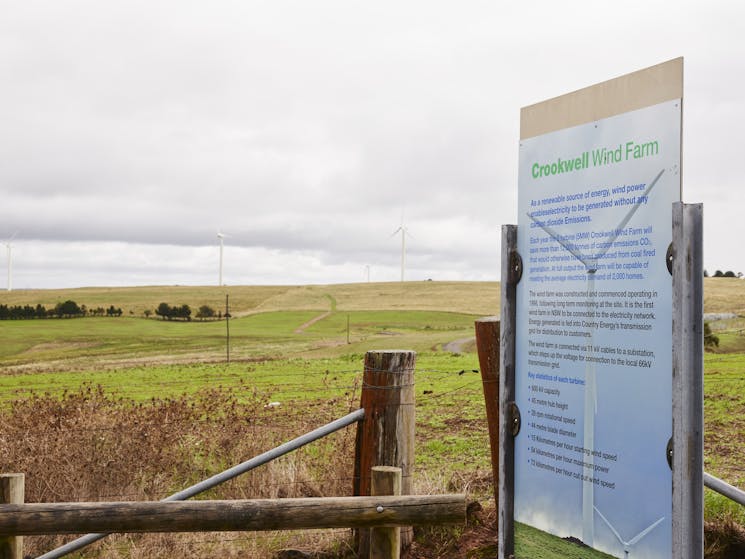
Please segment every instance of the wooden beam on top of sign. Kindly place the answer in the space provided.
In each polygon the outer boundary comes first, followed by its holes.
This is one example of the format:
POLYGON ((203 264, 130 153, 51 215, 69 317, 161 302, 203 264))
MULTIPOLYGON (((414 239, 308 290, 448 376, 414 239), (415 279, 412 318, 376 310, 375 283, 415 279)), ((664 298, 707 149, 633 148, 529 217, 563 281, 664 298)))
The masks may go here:
POLYGON ((683 57, 669 61, 529 106, 521 108, 520 140, 530 138, 558 130, 588 123, 612 116, 673 100, 683 98, 683 57))

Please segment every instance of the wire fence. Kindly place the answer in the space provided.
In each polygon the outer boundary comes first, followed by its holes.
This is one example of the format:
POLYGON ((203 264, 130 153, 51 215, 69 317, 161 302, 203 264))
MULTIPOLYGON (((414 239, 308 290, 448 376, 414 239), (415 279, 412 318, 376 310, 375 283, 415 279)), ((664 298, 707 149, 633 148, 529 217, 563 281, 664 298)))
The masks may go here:
MULTIPOLYGON (((98 406, 132 406, 150 410, 194 402, 195 392, 191 379, 141 384, 156 396, 140 403, 104 393, 97 397, 93 385, 65 393, 72 404, 83 404, 82 408, 54 408, 60 423, 45 422, 36 409, 35 424, 25 424, 27 438, 34 430, 51 436, 36 449, 39 468, 20 467, 2 448, 13 430, 5 428, 0 436, 0 471, 26 470, 29 500, 36 500, 34 494, 57 500, 160 500, 171 494, 178 480, 131 481, 121 484, 123 478, 111 479, 112 483, 87 483, 75 489, 74 473, 86 468, 86 463, 75 464, 69 454, 55 458, 53 453, 103 436, 102 445, 83 445, 90 463, 108 463, 122 458, 122 453, 106 447, 126 429, 134 436, 160 431, 162 445, 182 449, 184 457, 193 453, 199 440, 193 438, 202 430, 223 426, 234 430, 225 440, 197 455, 206 463, 193 465, 197 473, 176 475, 203 475, 250 454, 244 439, 271 446, 310 423, 319 423, 358 406, 363 372, 359 367, 317 372, 300 368, 289 371, 262 372, 252 379, 253 371, 246 371, 243 383, 235 384, 236 374, 211 375, 201 392, 208 401, 211 394, 221 396, 226 407, 171 416, 154 415, 149 422, 140 414, 112 416, 128 424, 88 424, 66 420, 65 411, 83 413, 86 402, 94 412, 98 406), (233 444, 239 457, 226 452, 211 464, 206 453, 224 444, 233 444), (171 396, 160 400, 154 387, 168 387, 171 396), (290 395, 276 406, 270 406, 276 394, 290 395), (45 472, 45 479, 34 481, 32 471, 45 472), (172 395, 173 388, 183 389, 183 394, 172 395), (88 389, 92 395, 76 400, 88 389), (226 413, 235 404, 237 413, 226 413), (64 443, 55 447, 54 440, 64 443)), ((431 444, 438 458, 415 470, 417 493, 455 491, 486 495, 491 491, 486 420, 483 407, 482 381, 478 369, 416 369, 417 443, 426 455, 431 444), (469 448, 469 456, 462 455, 463 441, 469 448)), ((87 557, 171 557, 174 549, 202 556, 249 555, 254 548, 256 558, 282 548, 337 549, 341 558, 345 548, 351 549, 350 530, 325 530, 298 534, 275 532, 243 534, 225 533, 118 536, 83 553, 87 557)), ((308 449, 271 467, 271 472, 228 483, 214 498, 247 498, 349 494, 355 478, 350 474, 354 429, 335 434, 323 449, 308 449)), ((714 386, 745 381, 745 371, 706 375, 705 384, 714 386)), ((59 537, 28 537, 26 546, 32 553, 49 548, 64 540, 59 537)), ((37 392, 20 392, 18 401, 57 399, 37 392)), ((707 365, 730 365, 736 360, 725 357, 707 357, 707 365)), ((729 472, 745 472, 745 466, 732 463, 729 472)), ((143 455, 140 460, 147 463, 150 459, 143 455)))
MULTIPOLYGON (((27 501, 68 501, 161 500, 195 479, 203 478, 292 437, 312 424, 320 424, 358 407, 364 372, 359 368, 309 372, 300 368, 289 371, 247 373, 243 383, 235 383, 236 374, 211 375, 202 390, 195 391, 192 379, 145 383, 137 387, 153 395, 145 401, 135 401, 89 384, 57 395, 22 391, 7 412, 13 416, 0 436, 0 471, 25 471, 27 501), (170 395, 160 399, 157 389, 166 386, 170 395)), ((461 474, 467 465, 458 448, 439 447, 437 462, 422 465, 416 493, 440 493, 478 486, 479 466, 488 471, 488 446, 480 378, 477 370, 427 368, 416 371, 417 439, 421 436, 422 448, 448 437, 481 437, 484 459, 470 478, 461 474)), ((347 429, 211 491, 210 498, 274 498, 278 497, 350 495, 353 485, 352 466, 355 429, 347 429)), ((264 549, 253 556, 264 557, 268 549, 299 546, 341 549, 349 545, 350 530, 323 531, 313 540, 313 534, 270 533, 245 535, 189 534, 122 536, 84 552, 84 557, 135 557, 141 547, 143 556, 171 557, 161 548, 231 546, 213 555, 243 554, 249 546, 264 549), (126 542, 137 542, 126 553, 126 542)), ((61 537, 27 537, 26 550, 32 553, 48 550, 65 540, 61 537)), ((199 554, 208 557, 212 552, 203 549, 199 554)))

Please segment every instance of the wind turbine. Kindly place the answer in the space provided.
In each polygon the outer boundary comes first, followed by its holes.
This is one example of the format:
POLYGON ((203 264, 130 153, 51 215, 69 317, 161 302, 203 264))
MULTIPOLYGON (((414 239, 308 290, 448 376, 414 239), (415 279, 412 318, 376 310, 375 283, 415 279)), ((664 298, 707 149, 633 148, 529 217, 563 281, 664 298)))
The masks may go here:
POLYGON ((626 559, 628 559, 631 547, 637 543, 647 535, 666 518, 662 517, 627 542, 623 540, 623 539, 618 532, 599 510, 595 507, 593 507, 595 511, 606 524, 618 540, 623 546, 626 559))
POLYGON ((12 291, 12 246, 11 241, 16 237, 17 231, 9 238, 3 243, 6 247, 7 251, 7 291, 12 291))
POLYGON ((392 233, 391 237, 395 236, 396 234, 401 233, 401 282, 404 282, 405 274, 406 248, 406 239, 407 235, 412 236, 408 233, 408 229, 404 225, 402 220, 401 226, 392 233))
POLYGON ((218 230, 217 237, 219 240, 219 282, 218 284, 220 287, 223 286, 223 259, 224 243, 224 239, 227 235, 218 230))

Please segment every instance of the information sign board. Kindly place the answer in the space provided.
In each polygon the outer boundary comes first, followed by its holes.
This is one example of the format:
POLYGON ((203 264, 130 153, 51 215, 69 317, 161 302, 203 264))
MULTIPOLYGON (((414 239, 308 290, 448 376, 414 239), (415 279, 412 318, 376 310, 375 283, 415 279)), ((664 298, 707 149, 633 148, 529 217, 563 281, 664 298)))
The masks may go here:
MULTIPOLYGON (((515 400, 522 414, 522 428, 515 442, 514 519, 556 535, 580 539, 587 545, 619 557, 670 558, 672 534, 671 473, 665 452, 671 435, 672 283, 665 256, 672 237, 671 204, 680 200, 681 170, 682 61, 678 60, 680 81, 665 100, 636 90, 654 102, 627 111, 627 99, 621 100, 622 111, 605 107, 602 118, 593 118, 522 137, 519 151, 518 250, 523 260, 523 276, 517 288, 515 400)), ((656 81, 639 85, 633 74, 598 87, 601 94, 624 83, 644 87, 659 87, 656 81)), ((552 103, 558 108, 566 106, 567 99, 562 99, 552 103)), ((592 97, 591 88, 581 94, 592 97)))

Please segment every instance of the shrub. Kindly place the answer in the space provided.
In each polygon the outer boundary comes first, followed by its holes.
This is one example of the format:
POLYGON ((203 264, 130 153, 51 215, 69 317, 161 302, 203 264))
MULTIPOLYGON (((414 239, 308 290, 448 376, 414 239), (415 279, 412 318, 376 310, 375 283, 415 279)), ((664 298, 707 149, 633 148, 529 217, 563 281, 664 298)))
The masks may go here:
MULTIPOLYGON (((30 502, 157 500, 229 468, 338 417, 348 410, 344 402, 304 401, 302 406, 267 407, 269 399, 245 385, 238 390, 221 388, 206 389, 194 395, 152 400, 140 403, 105 393, 101 387, 87 386, 62 396, 38 395, 15 401, 0 413, 0 471, 25 473, 25 501, 30 502)), ((355 429, 347 429, 316 442, 210 490, 205 496, 214 499, 239 499, 350 495, 355 429)), ((145 557, 204 556, 204 548, 189 549, 201 541, 215 541, 216 535, 207 533, 199 535, 172 534, 115 536, 98 554, 93 548, 87 557, 145 557)), ((36 556, 71 539, 66 536, 25 537, 26 553, 36 556)), ((210 556, 237 557, 267 557, 266 549, 247 554, 244 540, 227 540, 222 550, 210 556)))
POLYGON ((714 348, 719 346, 719 337, 715 334, 713 332, 708 322, 704 322, 704 347, 714 348))

